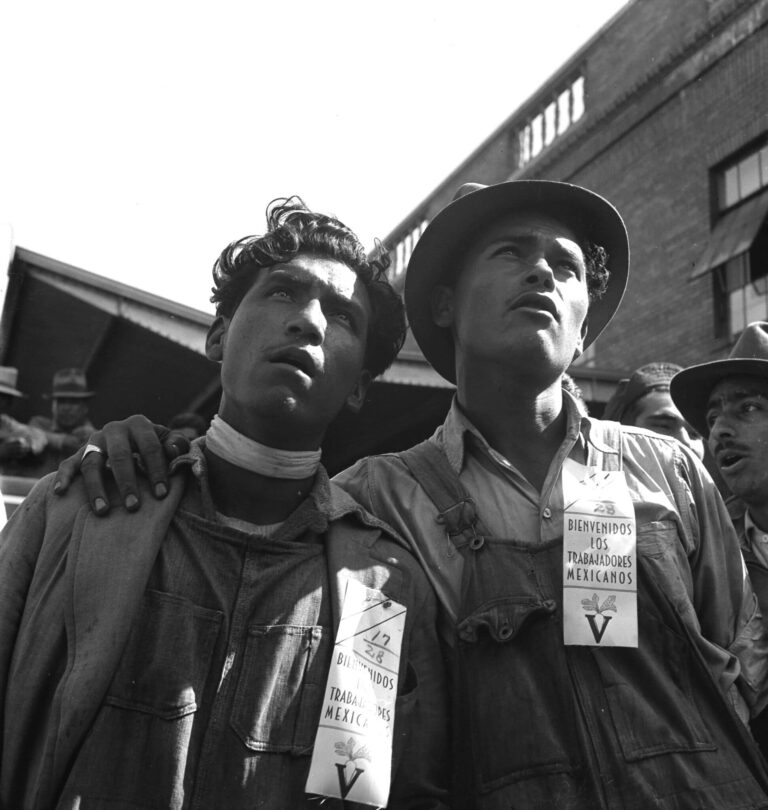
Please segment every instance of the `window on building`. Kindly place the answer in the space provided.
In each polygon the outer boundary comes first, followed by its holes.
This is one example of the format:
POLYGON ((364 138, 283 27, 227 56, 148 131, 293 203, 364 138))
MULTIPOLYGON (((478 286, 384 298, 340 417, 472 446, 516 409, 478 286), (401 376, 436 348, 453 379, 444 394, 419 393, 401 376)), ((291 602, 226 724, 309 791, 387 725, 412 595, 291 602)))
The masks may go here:
POLYGON ((712 170, 711 178, 716 208, 716 219, 705 248, 695 261, 691 280, 710 274, 714 304, 714 336, 733 339, 751 322, 768 320, 768 134, 712 170))
POLYGON ((752 150, 744 156, 717 172, 717 198, 719 210, 724 210, 735 205, 768 185, 768 143, 758 148, 752 150))
POLYGON ((570 80, 553 94, 551 98, 545 102, 513 133, 517 140, 517 169, 525 166, 581 118, 585 110, 585 79, 581 75, 570 80))
POLYGON ((739 334, 749 322, 768 319, 768 226, 766 219, 768 212, 768 138, 764 138, 713 170, 712 177, 715 194, 717 217, 704 253, 698 257, 692 279, 710 273, 712 278, 714 307, 714 331, 716 336, 732 338, 739 334))
POLYGON ((428 225, 428 220, 424 219, 419 221, 414 225, 404 229, 394 247, 390 252, 390 258, 391 264, 389 270, 389 275, 391 282, 404 274, 414 248, 418 240, 428 225))
POLYGON ((713 277, 715 308, 715 334, 719 337, 730 337, 738 335, 749 323, 758 320, 768 320, 768 229, 764 223, 749 249, 732 257, 714 270, 713 277))

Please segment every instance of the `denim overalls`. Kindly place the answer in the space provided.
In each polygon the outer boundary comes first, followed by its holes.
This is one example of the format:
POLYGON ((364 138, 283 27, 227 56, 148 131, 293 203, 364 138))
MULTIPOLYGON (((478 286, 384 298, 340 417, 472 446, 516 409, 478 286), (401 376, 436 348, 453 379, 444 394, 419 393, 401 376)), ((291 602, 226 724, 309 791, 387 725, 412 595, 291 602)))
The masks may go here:
MULTIPOLYGON (((505 808, 570 810, 672 808, 676 810, 767 807, 765 767, 748 733, 716 683, 679 612, 681 606, 665 586, 674 568, 669 550, 677 539, 675 521, 661 518, 638 525, 638 649, 563 645, 562 588, 562 539, 534 546, 513 535, 499 539, 488 535, 470 497, 440 450, 429 441, 399 455, 436 505, 438 521, 464 557, 463 596, 452 663, 454 682, 453 740, 456 806, 498 810, 505 808)), ((588 464, 604 470, 621 469, 620 438, 619 431, 606 425, 601 441, 589 446, 588 464)))

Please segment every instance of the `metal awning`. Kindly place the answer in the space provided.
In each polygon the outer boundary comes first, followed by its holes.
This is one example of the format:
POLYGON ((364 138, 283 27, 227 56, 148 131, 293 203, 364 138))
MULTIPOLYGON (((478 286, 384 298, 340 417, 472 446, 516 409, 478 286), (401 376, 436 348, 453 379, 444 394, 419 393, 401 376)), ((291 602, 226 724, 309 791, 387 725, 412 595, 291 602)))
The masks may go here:
POLYGON ((749 250, 768 212, 768 190, 725 214, 715 225, 706 248, 695 264, 695 268, 689 280, 696 279, 734 257, 749 250))

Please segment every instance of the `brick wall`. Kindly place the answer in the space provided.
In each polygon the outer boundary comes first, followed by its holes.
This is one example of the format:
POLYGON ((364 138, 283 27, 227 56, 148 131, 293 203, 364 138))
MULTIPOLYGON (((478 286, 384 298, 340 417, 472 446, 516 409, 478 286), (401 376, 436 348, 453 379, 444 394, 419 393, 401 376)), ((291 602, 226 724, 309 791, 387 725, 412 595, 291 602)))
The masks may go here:
POLYGON ((578 64, 586 77, 586 112, 584 117, 522 170, 516 170, 509 137, 527 113, 521 107, 423 203, 428 216, 446 204, 462 181, 499 182, 512 177, 537 177, 577 182, 605 195, 618 207, 627 222, 632 250, 632 272, 627 294, 617 317, 595 346, 595 366, 606 369, 630 370, 647 361, 663 359, 687 365, 727 354, 727 342, 714 340, 711 276, 688 282, 694 262, 705 248, 711 228, 710 168, 768 129, 768 0, 636 0, 630 4, 526 103, 530 109, 551 91, 551 86, 578 64))

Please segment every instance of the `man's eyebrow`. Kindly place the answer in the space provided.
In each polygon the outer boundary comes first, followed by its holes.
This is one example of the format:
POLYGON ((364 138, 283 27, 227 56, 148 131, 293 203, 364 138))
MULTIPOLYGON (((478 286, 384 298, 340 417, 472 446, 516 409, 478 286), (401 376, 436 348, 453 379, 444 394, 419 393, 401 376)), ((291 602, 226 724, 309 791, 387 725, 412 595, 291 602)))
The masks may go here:
POLYGON ((310 276, 294 268, 287 268, 283 265, 277 265, 269 268, 268 277, 291 282, 298 284, 308 285, 312 283, 310 276))
POLYGON ((739 400, 741 399, 758 397, 768 401, 768 392, 757 388, 746 388, 746 387, 710 396, 707 402, 707 408, 714 407, 718 402, 739 400))
MULTIPOLYGON (((513 243, 527 249, 534 247, 538 244, 538 238, 534 235, 523 233, 511 233, 500 235, 492 239, 485 248, 488 250, 492 250, 503 245, 513 243)), ((579 243, 569 237, 562 236, 554 243, 556 248, 566 254, 584 259, 584 250, 579 243), (569 244, 563 244, 560 239, 566 239, 569 244)))
MULTIPOLYGON (((290 283, 300 289, 307 289, 313 286, 318 280, 314 277, 298 269, 279 265, 269 269, 269 279, 275 278, 280 282, 290 283)), ((328 288, 325 297, 335 306, 348 310, 357 318, 364 318, 366 311, 361 302, 355 298, 350 299, 333 291, 333 288, 328 288)))

